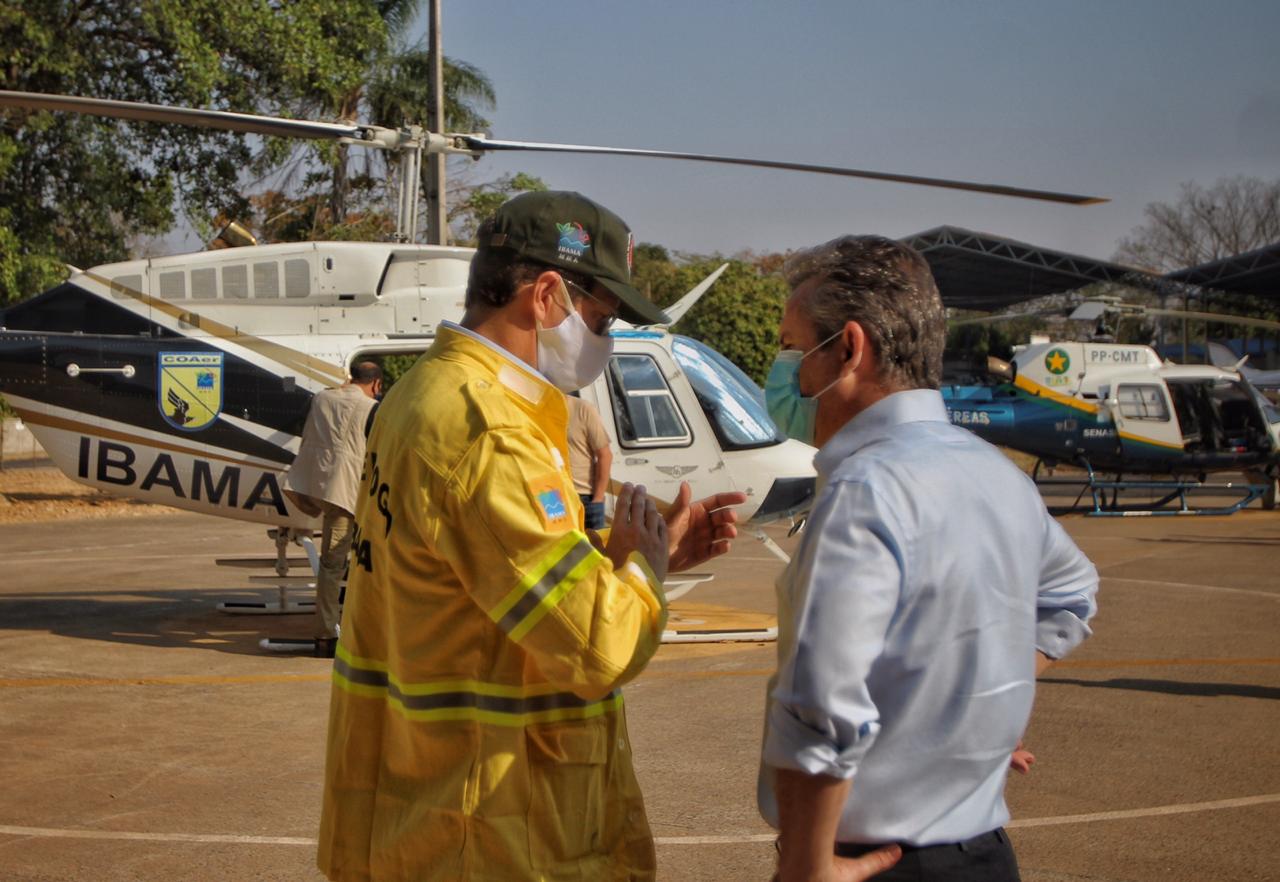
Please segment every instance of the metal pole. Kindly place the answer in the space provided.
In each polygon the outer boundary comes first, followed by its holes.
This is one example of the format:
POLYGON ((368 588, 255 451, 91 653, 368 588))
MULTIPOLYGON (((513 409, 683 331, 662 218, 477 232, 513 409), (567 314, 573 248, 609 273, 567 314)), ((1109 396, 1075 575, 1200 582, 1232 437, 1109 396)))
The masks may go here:
MULTIPOLYGON (((428 123, 429 132, 443 133, 445 129, 444 110, 443 66, 441 23, 441 0, 430 0, 430 71, 432 98, 428 123)), ((445 154, 437 153, 429 156, 427 180, 428 218, 427 230, 428 244, 447 244, 447 218, 445 194, 446 183, 445 154)))

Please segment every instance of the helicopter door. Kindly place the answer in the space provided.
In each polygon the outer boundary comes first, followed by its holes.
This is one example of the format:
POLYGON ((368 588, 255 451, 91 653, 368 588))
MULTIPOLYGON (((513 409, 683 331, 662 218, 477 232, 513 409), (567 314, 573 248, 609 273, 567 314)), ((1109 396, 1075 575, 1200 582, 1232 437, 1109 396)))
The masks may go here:
POLYGON ((691 482, 697 499, 700 484, 712 477, 709 473, 722 466, 719 450, 705 417, 687 387, 669 352, 661 346, 640 344, 635 343, 613 355, 603 376, 581 395, 597 406, 614 443, 611 487, 624 481, 643 485, 659 500, 669 502, 676 497, 682 480, 691 482))
POLYGON ((1118 378, 1105 402, 1116 427, 1125 460, 1133 462, 1160 460, 1172 453, 1180 453, 1184 450, 1182 433, 1170 402, 1169 392, 1164 382, 1148 372, 1118 378))

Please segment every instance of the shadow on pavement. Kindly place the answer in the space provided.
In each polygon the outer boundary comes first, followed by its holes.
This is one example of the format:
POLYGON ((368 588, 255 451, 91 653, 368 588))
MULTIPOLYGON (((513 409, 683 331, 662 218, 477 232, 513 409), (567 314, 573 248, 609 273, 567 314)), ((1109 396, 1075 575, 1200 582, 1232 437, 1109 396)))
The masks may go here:
POLYGON ((269 601, 276 593, 232 588, 131 590, 68 594, 30 592, 0 595, 0 633, 13 630, 45 632, 71 638, 146 646, 196 648, 243 655, 272 655, 259 648, 262 637, 309 638, 313 624, 312 613, 276 616, 231 615, 216 610, 217 602, 252 599, 269 601))
POLYGON ((1280 700, 1280 688, 1228 683, 1197 683, 1178 681, 1127 678, 1115 678, 1107 680, 1089 680, 1043 677, 1040 684, 1059 684, 1095 688, 1117 689, 1179 695, 1214 697, 1226 696, 1280 700))
POLYGON ((1280 545, 1280 536, 1270 537, 1229 537, 1207 536, 1167 536, 1165 537, 1138 537, 1134 541, 1146 543, 1199 544, 1216 545, 1232 545, 1273 546, 1280 545))

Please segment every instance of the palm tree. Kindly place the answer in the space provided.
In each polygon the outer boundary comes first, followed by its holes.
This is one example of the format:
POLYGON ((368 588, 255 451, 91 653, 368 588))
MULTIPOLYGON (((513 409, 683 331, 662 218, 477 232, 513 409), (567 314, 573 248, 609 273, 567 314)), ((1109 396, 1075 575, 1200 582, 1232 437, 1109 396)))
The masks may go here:
MULTIPOLYGON (((386 41, 369 52, 364 79, 342 94, 314 93, 297 110, 298 116, 349 121, 363 120, 383 126, 396 128, 411 124, 424 124, 429 117, 432 100, 429 84, 430 51, 410 45, 409 31, 423 5, 421 0, 375 0, 375 5, 386 26, 386 41)), ((484 73, 474 66, 446 57, 444 61, 445 131, 481 131, 490 125, 483 114, 497 106, 493 86, 484 73)), ((330 187, 328 201, 328 224, 338 228, 346 222, 352 183, 348 144, 323 144, 311 148, 319 153, 330 187)), ((393 167, 382 151, 367 151, 366 175, 377 169, 389 185, 393 167)), ((308 182, 316 182, 317 175, 308 175, 308 182)))

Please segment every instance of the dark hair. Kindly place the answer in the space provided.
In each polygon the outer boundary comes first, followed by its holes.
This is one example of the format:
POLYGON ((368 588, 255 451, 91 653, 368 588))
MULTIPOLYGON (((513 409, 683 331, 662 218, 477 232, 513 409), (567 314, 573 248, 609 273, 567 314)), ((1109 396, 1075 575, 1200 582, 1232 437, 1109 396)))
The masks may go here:
POLYGON ((352 382, 361 385, 366 385, 383 379, 383 372, 381 367, 373 361, 362 361, 352 366, 350 372, 352 382))
POLYGON ((850 320, 861 325, 875 351, 882 385, 895 389, 939 388, 946 334, 945 312, 928 263, 917 251, 899 242, 881 236, 845 236, 793 255, 782 270, 793 290, 811 279, 820 279, 807 302, 807 312, 820 341, 837 333, 850 320))
MULTIPOLYGON (((493 235, 496 218, 490 217, 481 224, 476 233, 478 248, 471 262, 464 305, 467 310, 477 308, 488 310, 504 307, 510 302, 519 288, 536 280, 540 274, 549 270, 559 273, 566 281, 588 291, 592 290, 593 280, 587 276, 538 262, 524 259, 515 251, 509 248, 485 244, 493 235)), ((571 287, 569 291, 572 300, 578 296, 571 287)))

